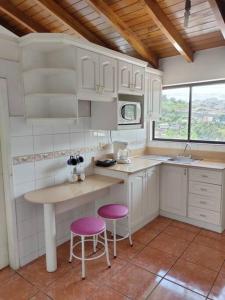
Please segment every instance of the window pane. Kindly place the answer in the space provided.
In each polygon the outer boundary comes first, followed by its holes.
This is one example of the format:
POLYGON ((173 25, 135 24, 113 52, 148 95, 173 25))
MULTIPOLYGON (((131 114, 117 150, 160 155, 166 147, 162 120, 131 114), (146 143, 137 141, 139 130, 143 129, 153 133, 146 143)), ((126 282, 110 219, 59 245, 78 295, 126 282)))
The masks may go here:
POLYGON ((208 85, 196 86, 192 88, 192 109, 191 116, 192 114, 191 125, 191 140, 214 141, 220 141, 225 142, 225 84, 210 84, 208 85))
POLYGON ((162 114, 161 112, 161 117, 159 121, 155 122, 155 138, 168 139, 181 139, 186 140, 188 137, 188 125, 189 103, 189 87, 184 87, 180 88, 175 88, 163 89, 162 95, 161 108, 162 114))

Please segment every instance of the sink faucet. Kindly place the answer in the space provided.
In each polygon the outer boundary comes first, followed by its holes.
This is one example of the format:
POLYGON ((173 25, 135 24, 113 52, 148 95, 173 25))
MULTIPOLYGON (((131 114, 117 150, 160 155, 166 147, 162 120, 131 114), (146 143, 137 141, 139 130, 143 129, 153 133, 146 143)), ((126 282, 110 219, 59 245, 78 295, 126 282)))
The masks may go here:
POLYGON ((183 155, 184 157, 187 150, 188 146, 189 147, 190 153, 189 157, 191 158, 191 144, 190 143, 186 143, 183 153, 183 155))

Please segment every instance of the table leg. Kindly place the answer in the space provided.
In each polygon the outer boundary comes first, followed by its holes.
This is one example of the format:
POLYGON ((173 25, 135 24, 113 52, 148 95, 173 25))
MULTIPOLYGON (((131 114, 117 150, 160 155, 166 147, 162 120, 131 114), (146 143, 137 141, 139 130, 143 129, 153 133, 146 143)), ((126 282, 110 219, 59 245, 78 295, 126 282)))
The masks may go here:
POLYGON ((44 204, 44 218, 45 234, 45 238, 46 258, 46 267, 48 272, 53 272, 57 270, 57 265, 56 244, 56 234, 55 213, 55 205, 53 204, 44 204))

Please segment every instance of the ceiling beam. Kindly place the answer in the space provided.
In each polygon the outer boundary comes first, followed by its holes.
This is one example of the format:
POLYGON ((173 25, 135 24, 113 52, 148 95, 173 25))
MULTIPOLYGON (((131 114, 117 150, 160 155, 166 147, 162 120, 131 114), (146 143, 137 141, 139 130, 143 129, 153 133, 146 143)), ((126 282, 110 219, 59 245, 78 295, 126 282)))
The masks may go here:
MULTIPOLYGON (((72 29, 75 34, 91 42, 96 43, 100 45, 104 45, 108 45, 96 35, 86 28, 85 28, 83 24, 79 22, 76 18, 71 15, 62 7, 54 1, 50 0, 36 0, 36 2, 40 4, 44 9, 46 9, 58 19, 71 29, 72 29)), ((110 48, 114 47, 110 43, 110 48)))
POLYGON ((30 17, 25 15, 23 12, 18 9, 14 5, 9 2, 11 1, 4 0, 0 0, 0 11, 11 17, 11 18, 25 27, 31 32, 46 32, 46 29, 39 24, 33 21, 30 17))
POLYGON ((141 40, 128 26, 110 7, 110 6, 105 3, 104 0, 86 0, 86 2, 90 5, 101 15, 106 19, 106 21, 110 23, 112 27, 113 27, 119 32, 121 36, 128 41, 128 42, 141 56, 155 67, 158 67, 158 59, 154 52, 151 51, 141 40))
POLYGON ((222 32, 223 37, 225 38, 225 1, 223 0, 208 0, 213 11, 217 22, 221 32, 222 32))
POLYGON ((193 52, 189 45, 188 44, 183 38, 179 32, 176 29, 167 16, 163 11, 159 5, 156 0, 143 0, 145 3, 146 10, 152 19, 159 28, 173 45, 180 54, 185 57, 185 58, 188 62, 192 62, 193 60, 193 52))

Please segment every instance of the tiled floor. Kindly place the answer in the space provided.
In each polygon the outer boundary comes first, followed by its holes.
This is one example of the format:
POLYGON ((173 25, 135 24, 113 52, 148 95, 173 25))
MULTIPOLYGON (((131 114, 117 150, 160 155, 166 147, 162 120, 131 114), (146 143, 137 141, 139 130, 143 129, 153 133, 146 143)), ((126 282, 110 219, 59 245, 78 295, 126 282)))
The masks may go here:
MULTIPOLYGON (((15 272, 7 268, 0 272, 0 300, 48 300, 52 299, 59 300, 108 300, 137 299, 160 300, 195 300, 212 299, 225 300, 225 234, 218 234, 189 225, 161 217, 159 217, 133 235, 134 246, 130 247, 127 240, 118 243, 118 255, 116 259, 112 259, 112 245, 110 245, 112 269, 108 269, 104 257, 94 261, 87 262, 87 278, 83 282, 80 277, 80 263, 75 260, 72 264, 68 263, 69 244, 66 243, 58 248, 58 270, 54 273, 46 273, 45 268, 45 258, 42 257, 15 272)), ((88 244, 88 254, 92 255, 92 245, 88 244)))

